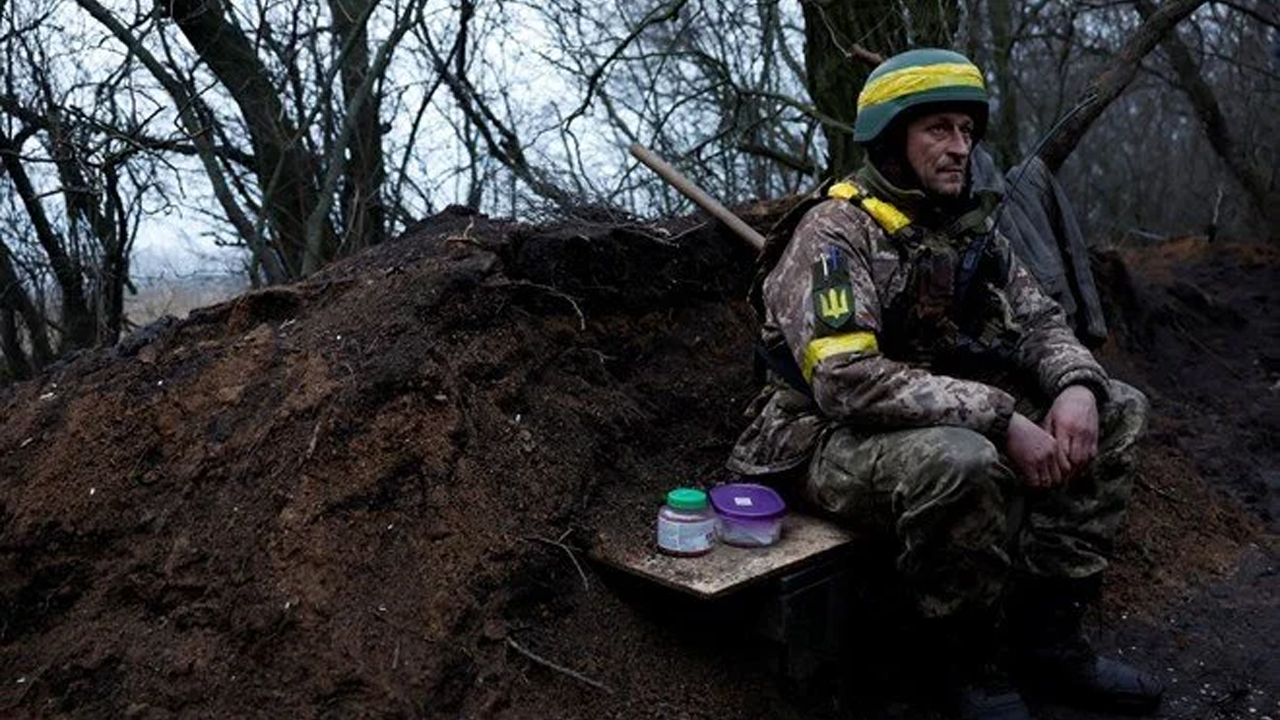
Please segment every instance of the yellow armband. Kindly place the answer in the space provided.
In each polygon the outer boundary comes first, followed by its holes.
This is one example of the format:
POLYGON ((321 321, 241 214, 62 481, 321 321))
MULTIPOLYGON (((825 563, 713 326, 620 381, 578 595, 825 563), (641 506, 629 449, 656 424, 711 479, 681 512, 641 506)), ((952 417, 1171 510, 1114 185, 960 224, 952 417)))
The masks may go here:
POLYGON ((805 380, 810 383, 813 370, 821 361, 834 356, 848 354, 862 356, 878 354, 878 344, 875 334, 865 331, 815 338, 806 347, 801 370, 805 380))

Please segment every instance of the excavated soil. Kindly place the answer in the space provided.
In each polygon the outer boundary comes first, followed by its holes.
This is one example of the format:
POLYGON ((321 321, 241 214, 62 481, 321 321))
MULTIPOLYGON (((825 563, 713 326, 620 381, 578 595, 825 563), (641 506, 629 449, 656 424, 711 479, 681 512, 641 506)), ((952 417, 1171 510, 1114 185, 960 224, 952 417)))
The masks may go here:
MULTIPOLYGON (((257 291, 134 334, 114 349, 76 357, 38 379, 0 392, 0 717, 804 718, 929 716, 911 662, 877 663, 878 644, 850 637, 855 668, 877 667, 884 684, 835 675, 858 694, 777 682, 775 647, 745 631, 731 609, 694 607, 597 567, 586 559, 598 528, 622 529, 643 543, 665 488, 727 480, 722 464, 755 386, 750 364, 752 322, 742 298, 751 274, 751 256, 720 229, 686 220, 659 225, 581 220, 531 228, 453 209, 300 285, 257 291)), ((1280 254, 1272 247, 1182 241, 1099 256, 1099 277, 1116 312, 1104 362, 1150 394, 1156 408, 1131 516, 1101 609, 1090 623, 1099 645, 1142 658, 1170 683, 1164 718, 1280 718, 1276 552, 1280 373, 1280 254)), ((1040 705, 1042 719, 1101 718, 1040 705)), ((748 218, 763 226, 772 214, 762 207, 748 218)))

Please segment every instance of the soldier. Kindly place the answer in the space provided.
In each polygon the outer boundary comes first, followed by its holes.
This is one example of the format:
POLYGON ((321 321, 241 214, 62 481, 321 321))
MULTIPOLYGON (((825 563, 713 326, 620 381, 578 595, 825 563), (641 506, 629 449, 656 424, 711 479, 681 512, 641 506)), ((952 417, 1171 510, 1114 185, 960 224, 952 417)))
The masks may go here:
POLYGON ((836 183, 783 221, 767 247, 753 298, 762 314, 762 340, 771 380, 751 408, 754 419, 733 450, 728 467, 745 475, 799 478, 797 492, 808 504, 857 528, 892 538, 898 549, 896 567, 948 654, 957 717, 1009 720, 1031 717, 1021 697, 994 666, 1000 636, 1021 672, 1017 680, 1059 699, 1138 711, 1154 710, 1163 690, 1155 679, 1125 664, 1097 656, 1079 633, 1084 604, 1095 595, 1132 488, 1133 446, 1146 425, 1147 399, 1137 390, 1111 378, 1069 330, 1061 307, 1048 298, 994 227, 998 198, 971 191, 968 161, 988 122, 988 101, 982 74, 965 56, 946 50, 922 49, 895 55, 873 70, 859 96, 854 139, 865 147, 867 162, 853 178, 836 183))

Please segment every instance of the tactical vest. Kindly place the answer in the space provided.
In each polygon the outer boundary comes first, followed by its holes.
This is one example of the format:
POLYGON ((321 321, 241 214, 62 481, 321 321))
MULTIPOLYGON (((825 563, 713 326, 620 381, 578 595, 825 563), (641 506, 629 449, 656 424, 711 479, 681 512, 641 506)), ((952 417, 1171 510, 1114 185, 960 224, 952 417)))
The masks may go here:
MULTIPOLYGON (((763 281, 780 259, 803 216, 816 205, 832 197, 852 202, 874 219, 885 232, 907 275, 905 289, 883 313, 878 345, 886 357, 940 369, 961 369, 976 362, 988 365, 1010 359, 1020 332, 1005 294, 997 289, 1008 271, 1006 261, 991 241, 993 230, 988 220, 982 232, 956 233, 955 226, 945 231, 932 231, 912 223, 911 219, 894 205, 873 196, 848 180, 823 186, 799 202, 770 230, 749 296, 760 320, 764 321, 763 281)), ((787 347, 759 348, 766 365, 799 390, 809 392, 787 347)))

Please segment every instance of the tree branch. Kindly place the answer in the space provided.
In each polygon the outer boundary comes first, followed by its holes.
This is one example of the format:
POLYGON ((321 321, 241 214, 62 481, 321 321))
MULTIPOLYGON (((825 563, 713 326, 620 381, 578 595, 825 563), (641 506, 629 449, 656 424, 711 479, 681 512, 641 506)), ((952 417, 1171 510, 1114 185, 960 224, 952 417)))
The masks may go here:
POLYGON ((806 157, 790 155, 782 151, 759 144, 747 143, 739 143, 737 147, 742 152, 769 160, 779 165, 811 177, 817 174, 817 167, 806 157))
POLYGON ((68 330, 63 339, 64 347, 75 348, 86 347, 93 342, 93 318, 85 298, 80 270, 74 257, 68 254, 63 239, 54 228, 18 155, 18 149, 0 129, 0 162, 5 168, 17 194, 28 215, 38 242, 47 257, 61 294, 62 316, 68 330))
MULTIPOLYGON (((1233 2, 1228 0, 1210 0, 1210 4, 1221 5, 1240 13, 1250 18, 1259 23, 1274 29, 1280 29, 1280 18, 1266 16, 1254 8, 1247 7, 1237 2, 1233 2)), ((1274 8, 1278 6, 1273 3, 1270 7, 1274 8)))
MULTIPOLYGON (((1271 221, 1267 183, 1251 165, 1247 157, 1239 152, 1224 115, 1212 90, 1202 76, 1190 51, 1174 29, 1167 33, 1161 43, 1173 68, 1180 80, 1181 88, 1191 103, 1211 145, 1227 167, 1241 184, 1262 216, 1271 221)), ((1138 11, 1145 19, 1149 19, 1158 11, 1151 0, 1136 0, 1138 11)))
POLYGON ((270 283, 284 282, 288 277, 266 241, 236 202, 218 163, 212 144, 207 138, 208 128, 202 119, 210 115, 199 99, 188 92, 181 82, 167 71, 131 31, 95 0, 74 0, 113 34, 148 70, 164 88, 176 105, 180 122, 197 149, 197 153, 210 180, 215 196, 226 214, 227 219, 260 260, 270 283))
POLYGON ((1121 47, 1113 64, 1105 69, 1088 86, 1077 104, 1078 109, 1070 114, 1050 141, 1045 144, 1039 155, 1051 171, 1056 171, 1075 148, 1083 136, 1103 112, 1135 78, 1142 60, 1178 23, 1204 4, 1205 0, 1167 0, 1121 47))
POLYGON ((613 51, 592 73, 588 79, 587 91, 580 105, 563 120, 566 128, 585 112, 591 103, 598 85, 607 69, 645 30, 654 25, 667 22, 676 18, 681 9, 687 4, 687 0, 674 0, 669 5, 656 8, 633 29, 613 51))
POLYGON ((306 223, 306 234, 307 242, 302 269, 303 277, 317 271, 321 260, 320 251, 324 221, 336 195, 338 182, 343 176, 346 146, 355 128, 361 106, 369 97, 372 87, 386 69, 395 48, 412 26, 411 19, 423 0, 418 0, 418 4, 411 2, 406 5, 404 14, 397 22, 391 34, 378 49, 371 69, 365 76, 354 97, 349 99, 344 114, 342 126, 326 158, 327 170, 319 191, 318 201, 306 223))
MULTIPOLYGON (((542 177, 528 162, 518 135, 501 121, 481 98, 465 75, 451 70, 426 31, 422 37, 436 71, 442 78, 457 102, 464 115, 476 128, 484 140, 490 154, 507 168, 536 194, 564 208, 573 205, 573 198, 561 188, 542 177)), ((473 0, 463 0, 461 8, 464 17, 474 12, 473 0)))

